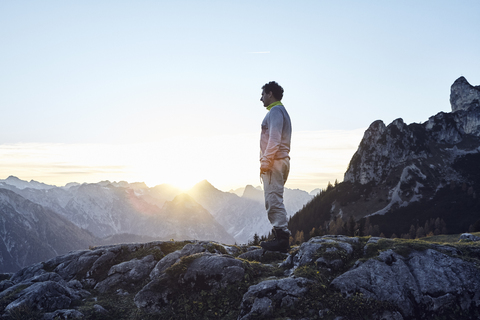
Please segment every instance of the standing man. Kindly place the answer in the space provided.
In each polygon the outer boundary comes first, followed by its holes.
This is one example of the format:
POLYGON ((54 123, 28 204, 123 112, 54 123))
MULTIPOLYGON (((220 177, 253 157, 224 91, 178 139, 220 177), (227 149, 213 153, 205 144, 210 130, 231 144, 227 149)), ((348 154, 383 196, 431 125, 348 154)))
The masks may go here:
POLYGON ((260 150, 260 173, 264 186, 265 205, 270 223, 273 225, 274 239, 269 241, 265 241, 260 244, 264 250, 287 252, 289 249, 289 242, 290 232, 288 229, 287 213, 283 201, 284 186, 288 177, 290 166, 290 159, 289 155, 292 129, 290 118, 285 108, 281 102, 284 90, 278 83, 272 81, 263 86, 261 100, 268 111, 262 123, 261 129, 260 150))

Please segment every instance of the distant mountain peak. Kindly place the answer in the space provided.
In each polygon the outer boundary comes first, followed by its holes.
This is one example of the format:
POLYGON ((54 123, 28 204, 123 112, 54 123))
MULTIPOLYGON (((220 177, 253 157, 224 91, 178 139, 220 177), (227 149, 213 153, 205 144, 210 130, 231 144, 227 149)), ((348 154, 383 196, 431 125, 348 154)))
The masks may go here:
POLYGON ((6 179, 2 180, 0 180, 0 184, 2 182, 15 187, 19 189, 31 188, 36 189, 50 189, 56 187, 54 186, 39 182, 34 180, 30 180, 30 182, 23 180, 22 180, 15 176, 11 175, 6 179))
POLYGON ((175 203, 191 203, 198 204, 191 196, 186 193, 182 193, 178 195, 170 202, 175 203))
POLYGON ((194 192, 198 192, 217 191, 221 191, 216 188, 209 182, 206 180, 204 180, 200 182, 193 186, 189 192, 193 191, 194 192))

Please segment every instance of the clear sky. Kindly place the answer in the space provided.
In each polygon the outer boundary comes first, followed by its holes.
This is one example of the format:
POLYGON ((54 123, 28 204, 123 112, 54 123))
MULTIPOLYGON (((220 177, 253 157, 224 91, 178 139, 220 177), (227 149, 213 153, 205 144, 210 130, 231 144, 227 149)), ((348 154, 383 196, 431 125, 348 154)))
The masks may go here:
POLYGON ((341 180, 366 128, 378 118, 387 123, 402 117, 406 123, 423 122, 440 111, 449 112, 450 85, 462 75, 473 85, 480 85, 480 0, 446 1, 67 1, 0 1, 0 180, 10 175, 60 185, 70 181, 95 182, 102 180, 144 181, 150 186, 165 183, 188 187, 205 178, 222 191, 250 184, 259 185, 258 164, 258 138, 265 109, 260 101, 261 85, 273 79, 285 88, 284 103, 293 121, 292 168, 287 187, 308 190, 325 187, 328 181, 341 180))

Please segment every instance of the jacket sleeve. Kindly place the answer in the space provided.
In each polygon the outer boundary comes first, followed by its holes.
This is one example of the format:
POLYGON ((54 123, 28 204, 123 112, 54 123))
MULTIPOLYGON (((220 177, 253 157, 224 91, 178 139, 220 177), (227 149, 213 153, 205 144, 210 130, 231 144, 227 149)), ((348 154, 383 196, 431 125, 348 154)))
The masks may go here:
POLYGON ((282 111, 276 108, 271 108, 269 116, 269 129, 268 127, 269 136, 268 143, 264 153, 261 159, 261 168, 271 168, 277 152, 279 148, 281 143, 283 124, 284 121, 282 111))

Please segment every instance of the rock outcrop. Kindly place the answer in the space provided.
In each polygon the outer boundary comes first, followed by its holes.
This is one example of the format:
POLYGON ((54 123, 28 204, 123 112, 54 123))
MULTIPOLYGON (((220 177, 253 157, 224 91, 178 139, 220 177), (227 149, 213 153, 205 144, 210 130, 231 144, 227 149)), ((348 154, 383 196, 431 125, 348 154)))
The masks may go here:
POLYGON ((107 246, 72 252, 25 268, 12 275, 2 275, 0 286, 0 314, 6 319, 159 319, 264 319, 268 318, 315 319, 430 319, 437 316, 448 317, 459 316, 470 319, 480 316, 480 249, 476 243, 464 241, 449 245, 396 239, 360 238, 341 236, 313 237, 287 254, 268 252, 253 246, 229 246, 209 241, 156 242, 107 246))
MULTIPOLYGON (((406 167, 413 164, 420 168, 427 174, 451 180, 460 176, 452 167, 455 158, 466 153, 479 153, 480 141, 480 86, 476 87, 471 86, 465 78, 461 77, 455 81, 451 88, 451 93, 450 97, 452 112, 448 113, 441 112, 431 117, 423 124, 405 124, 402 119, 397 119, 387 126, 380 120, 373 122, 365 133, 357 151, 353 156, 348 169, 345 174, 344 181, 365 184, 370 182, 385 183, 393 178, 406 167)), ((439 184, 439 179, 433 182, 439 184)))
POLYGON ((352 158, 344 177, 344 181, 316 197, 295 215, 290 221, 291 230, 309 234, 313 229, 326 228, 340 218, 344 224, 351 219, 358 223, 355 229, 359 235, 378 235, 382 232, 387 236, 407 234, 412 225, 417 230, 437 219, 445 221, 448 232, 457 233, 465 232, 476 224, 480 225, 478 214, 480 207, 480 169, 478 165, 480 158, 480 86, 475 87, 470 85, 462 76, 451 85, 451 104, 452 112, 441 112, 429 118, 426 122, 407 124, 400 118, 387 125, 381 120, 374 121, 365 132, 360 144, 352 158), (373 225, 378 225, 378 231, 374 234, 361 232, 367 216, 373 225))

